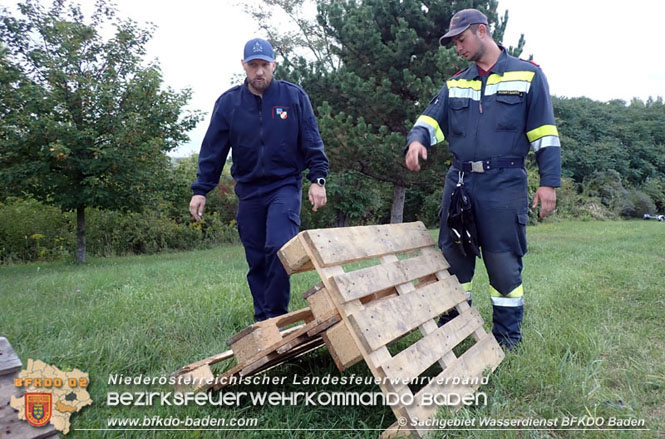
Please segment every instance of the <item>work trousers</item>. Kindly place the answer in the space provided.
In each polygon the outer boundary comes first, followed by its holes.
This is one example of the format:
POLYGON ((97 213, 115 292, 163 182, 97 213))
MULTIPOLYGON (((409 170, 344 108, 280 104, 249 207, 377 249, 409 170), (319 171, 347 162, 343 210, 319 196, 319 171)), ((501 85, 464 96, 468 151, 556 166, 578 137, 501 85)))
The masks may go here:
MULTIPOLYGON (((493 308, 493 333, 500 344, 511 348, 522 340, 521 326, 523 318, 524 304, 522 281, 522 257, 526 252, 526 228, 528 208, 527 180, 526 172, 523 168, 508 168, 504 169, 494 169, 484 173, 466 173, 463 177, 463 182, 472 199, 475 220, 478 232, 478 241, 490 282, 490 292, 493 308)), ((471 255, 463 256, 449 236, 447 218, 451 195, 459 180, 459 170, 452 166, 446 178, 442 203, 439 244, 444 256, 450 265, 450 270, 467 289, 467 293, 471 296, 471 287, 475 269, 476 257, 471 255)), ((452 318, 457 312, 449 313, 448 319, 452 318)))
POLYGON ((254 317, 255 321, 260 321, 287 313, 290 296, 290 286, 289 277, 277 255, 280 248, 298 233, 300 224, 301 190, 300 184, 288 184, 263 194, 259 187, 251 197, 239 200, 237 217, 238 231, 245 250, 246 258, 249 268, 247 279, 253 299, 255 312, 254 317))

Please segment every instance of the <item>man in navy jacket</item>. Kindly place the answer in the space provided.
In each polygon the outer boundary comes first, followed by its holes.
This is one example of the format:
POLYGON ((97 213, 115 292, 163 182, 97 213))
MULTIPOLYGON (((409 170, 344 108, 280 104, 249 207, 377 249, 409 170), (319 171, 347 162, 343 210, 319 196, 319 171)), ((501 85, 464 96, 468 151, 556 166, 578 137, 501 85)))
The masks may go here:
POLYGON ((197 179, 192 185, 193 195, 190 204, 190 211, 195 220, 200 221, 206 202, 205 195, 218 184, 221 172, 230 149, 233 163, 231 173, 236 183, 235 191, 239 201, 237 217, 238 231, 244 247, 249 268, 247 277, 254 303, 256 322, 287 313, 290 294, 289 278, 277 256, 277 251, 298 232, 300 223, 302 172, 309 168, 307 178, 312 183, 307 194, 314 211, 326 204, 325 183, 329 168, 316 121, 308 96, 300 87, 285 81, 272 79, 276 65, 273 48, 266 40, 256 38, 246 42, 242 64, 247 76, 244 84, 231 88, 219 97, 215 104, 210 125, 201 146, 197 179))
MULTIPOLYGON (((441 44, 454 43, 457 53, 474 63, 449 79, 416 122, 407 139, 406 166, 413 171, 420 170, 419 159, 427 159, 428 148, 447 139, 453 156, 452 164, 446 176, 442 204, 439 243, 445 257, 470 298, 476 261, 473 252, 461 251, 459 243, 470 239, 457 237, 453 240, 449 231, 448 218, 451 196, 458 186, 462 186, 470 196, 477 236, 490 283, 490 294, 493 307, 493 332, 500 345, 510 348, 521 342, 524 305, 522 278, 522 258, 527 251, 526 228, 528 213, 528 197, 525 158, 530 149, 534 150, 540 174, 540 185, 534 195, 532 209, 541 204, 540 216, 544 218, 552 212, 556 204, 555 188, 560 186, 561 164, 561 150, 546 78, 540 68, 535 64, 512 57, 492 39, 486 15, 475 9, 465 9, 456 13, 451 19, 449 32, 440 38, 441 44)), ((451 313, 442 323, 456 313, 451 313)))

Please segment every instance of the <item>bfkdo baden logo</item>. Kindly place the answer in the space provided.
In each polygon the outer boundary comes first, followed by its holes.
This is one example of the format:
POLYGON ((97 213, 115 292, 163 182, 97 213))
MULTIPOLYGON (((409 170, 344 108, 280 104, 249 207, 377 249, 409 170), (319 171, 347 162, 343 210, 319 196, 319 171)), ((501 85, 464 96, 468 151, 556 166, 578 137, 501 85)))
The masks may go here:
POLYGON ((27 368, 19 373, 18 377, 14 379, 14 386, 25 391, 22 397, 11 396, 10 404, 18 413, 18 418, 36 427, 43 427, 51 423, 54 428, 67 434, 70 428, 70 418, 72 414, 79 411, 84 407, 93 404, 87 389, 89 382, 89 375, 77 369, 67 372, 38 360, 28 359, 27 368))
POLYGON ((25 415, 27 422, 36 427, 40 427, 47 424, 51 418, 52 412, 52 393, 27 393, 24 395, 25 405, 25 415))

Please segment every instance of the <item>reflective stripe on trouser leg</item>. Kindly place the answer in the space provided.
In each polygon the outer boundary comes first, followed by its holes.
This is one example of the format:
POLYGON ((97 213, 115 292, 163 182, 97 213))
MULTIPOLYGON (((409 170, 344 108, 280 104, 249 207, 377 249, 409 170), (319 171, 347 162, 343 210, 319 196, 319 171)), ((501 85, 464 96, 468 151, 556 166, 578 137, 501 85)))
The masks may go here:
POLYGON ((493 326, 492 333, 500 344, 507 347, 512 347, 522 341, 521 326, 523 319, 524 303, 523 290, 523 286, 521 285, 505 296, 490 286, 490 292, 493 309, 493 326))
POLYGON ((523 315, 524 294, 521 275, 522 267, 522 258, 511 252, 493 252, 483 251, 483 258, 488 274, 490 285, 490 294, 493 307, 493 332, 498 342, 505 346, 511 346, 518 343, 522 340, 521 327, 523 315))

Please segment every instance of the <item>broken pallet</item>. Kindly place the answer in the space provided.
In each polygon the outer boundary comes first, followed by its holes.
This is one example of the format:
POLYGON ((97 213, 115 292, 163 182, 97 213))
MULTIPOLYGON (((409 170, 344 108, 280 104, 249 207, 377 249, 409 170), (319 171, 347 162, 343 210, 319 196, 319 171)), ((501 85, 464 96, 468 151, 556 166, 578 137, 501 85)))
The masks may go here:
POLYGON ((216 390, 233 383, 234 379, 254 375, 318 348, 323 345, 321 332, 340 321, 339 315, 329 315, 324 318, 316 318, 308 307, 287 314, 256 323, 240 332, 227 341, 232 350, 186 365, 171 376, 181 377, 180 383, 186 378, 196 380, 194 384, 176 386, 181 390, 206 390, 212 388, 216 390), (216 378, 210 366, 235 356, 236 365, 216 378), (296 323, 301 323, 295 326, 287 327, 296 323))

